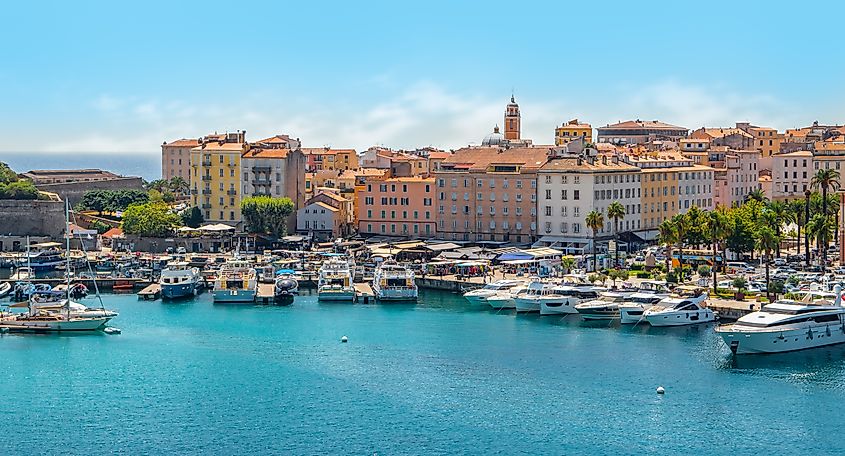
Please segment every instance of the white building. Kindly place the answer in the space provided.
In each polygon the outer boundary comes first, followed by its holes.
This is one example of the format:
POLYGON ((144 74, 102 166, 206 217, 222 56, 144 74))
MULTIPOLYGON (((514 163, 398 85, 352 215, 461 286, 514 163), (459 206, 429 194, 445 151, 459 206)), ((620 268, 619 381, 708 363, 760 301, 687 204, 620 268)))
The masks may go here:
POLYGON ((298 234, 310 235, 314 239, 320 241, 327 241, 335 238, 337 234, 341 232, 342 226, 345 222, 340 214, 341 210, 321 201, 315 201, 296 211, 296 230, 298 234))
POLYGON ((772 186, 770 199, 777 200, 804 198, 804 192, 809 188, 814 172, 814 161, 812 152, 808 151, 797 151, 791 153, 772 155, 772 186))
POLYGON ((567 253, 580 253, 591 250, 593 234, 584 221, 587 215, 593 209, 600 211, 605 217, 605 227, 597 233, 597 238, 609 238, 614 232, 614 221, 607 218, 607 207, 616 200, 626 208, 626 216, 619 221, 620 232, 640 229, 640 171, 637 167, 618 161, 617 157, 604 155, 598 157, 585 155, 574 156, 570 155, 552 159, 540 168, 538 175, 537 203, 539 244, 556 247, 567 253))

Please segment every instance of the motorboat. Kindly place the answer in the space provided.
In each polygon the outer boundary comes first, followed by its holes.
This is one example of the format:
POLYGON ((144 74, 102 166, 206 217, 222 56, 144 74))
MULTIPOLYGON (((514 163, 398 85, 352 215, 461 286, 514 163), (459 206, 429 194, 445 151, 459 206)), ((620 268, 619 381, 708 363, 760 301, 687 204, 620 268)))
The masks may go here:
POLYGON ((413 272, 404 266, 399 264, 392 260, 385 260, 378 265, 374 272, 372 289, 376 299, 380 301, 416 301, 418 298, 418 288, 415 282, 413 272))
POLYGON ((13 287, 12 287, 11 283, 7 282, 4 282, 0 283, 0 299, 1 299, 7 296, 11 293, 13 287))
POLYGON ((293 301, 294 296, 298 294, 298 282, 295 276, 295 271, 291 270, 281 270, 275 279, 274 288, 274 299, 276 303, 289 303, 293 301))
POLYGON ((497 294, 486 298, 485 301, 493 310, 516 309, 515 298, 526 291, 527 287, 523 284, 519 285, 509 289, 501 291, 497 294))
POLYGON ((69 284, 59 284, 53 287, 52 291, 61 293, 67 295, 71 299, 82 299, 88 296, 89 292, 87 286, 80 282, 79 282, 68 285, 69 284))
POLYGON ((196 296, 200 291, 203 285, 203 279, 200 270, 195 267, 191 267, 189 262, 182 261, 170 261, 162 271, 159 281, 161 288, 161 295, 163 299, 173 299, 196 296))
POLYGON ((523 281, 513 280, 504 280, 498 280, 485 285, 481 288, 465 292, 462 296, 473 305, 481 305, 485 304, 488 298, 494 296, 523 284, 523 281))
POLYGON ((629 296, 626 301, 618 306, 620 319, 620 324, 635 324, 642 321, 644 311, 658 304, 662 300, 668 296, 668 294, 660 294, 635 292, 629 296))
POLYGON ((597 294, 589 295, 585 293, 581 297, 575 287, 567 286, 563 286, 550 282, 535 280, 530 283, 525 291, 514 298, 515 307, 518 312, 538 312, 542 315, 577 313, 574 309, 575 305, 581 302, 581 300, 590 297, 596 297, 597 294))
POLYGON ((598 299, 592 300, 575 305, 575 309, 583 320, 587 321, 602 320, 614 320, 619 318, 619 307, 622 303, 626 302, 631 293, 617 292, 603 292, 599 294, 598 299))
POLYGON ((761 310, 743 316, 734 323, 717 326, 716 331, 735 355, 776 353, 809 349, 837 344, 845 343, 845 307, 841 306, 841 293, 833 305, 819 305, 789 300, 781 300, 763 306, 761 310))
POLYGON ((16 282, 13 289, 13 299, 16 301, 27 301, 35 292, 48 292, 53 289, 47 284, 36 284, 26 281, 22 282, 16 282))
POLYGON ((606 289, 600 287, 596 287, 586 282, 580 282, 572 285, 559 285, 555 287, 553 295, 545 299, 540 299, 540 315, 561 315, 574 314, 578 313, 574 306, 585 302, 599 298, 599 293, 606 289))
POLYGON ((716 320, 716 316, 714 312, 703 305, 708 297, 707 292, 700 288, 692 288, 678 287, 673 294, 643 312, 643 319, 653 326, 681 326, 712 322, 716 320))
POLYGON ((63 244, 56 242, 45 242, 29 245, 27 247, 27 252, 18 259, 18 266, 23 267, 27 267, 34 271, 50 271, 55 269, 66 262, 64 252, 61 248, 63 244))
POLYGON ((318 275, 318 301, 345 301, 352 302, 356 294, 352 281, 351 269, 347 260, 340 256, 330 256, 320 267, 318 275))
POLYGON ((236 257, 223 264, 214 282, 213 291, 213 301, 216 303, 245 303, 254 302, 257 292, 257 287, 258 283, 255 269, 251 268, 249 263, 236 257))
POLYGON ((17 268, 14 273, 10 275, 9 279, 13 281, 23 281, 32 279, 36 276, 33 271, 30 267, 23 266, 17 268))

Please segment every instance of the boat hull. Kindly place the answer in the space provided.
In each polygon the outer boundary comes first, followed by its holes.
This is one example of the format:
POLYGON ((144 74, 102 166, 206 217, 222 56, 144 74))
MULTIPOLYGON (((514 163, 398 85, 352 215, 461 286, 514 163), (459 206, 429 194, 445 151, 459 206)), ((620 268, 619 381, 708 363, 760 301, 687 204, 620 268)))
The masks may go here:
POLYGON ((349 291, 327 292, 323 291, 318 293, 318 301, 335 302, 350 302, 354 300, 355 296, 355 291, 349 291))
POLYGON ((213 293, 213 299, 215 303, 250 303, 255 301, 256 294, 256 290, 232 289, 228 289, 224 290, 215 290, 213 293))
POLYGON ((486 300, 487 304, 493 309, 496 310, 515 309, 516 307, 514 298, 510 297, 503 298, 501 297, 493 297, 486 300))
POLYGON ((619 319, 620 315, 618 307, 616 308, 611 308, 606 307, 600 308, 576 309, 583 320, 588 321, 609 321, 619 319))
POLYGON ((577 298, 567 297, 559 297, 561 298, 545 299, 541 299, 540 302, 539 311, 541 315, 556 315, 575 314, 579 312, 574 307, 580 302, 577 298))
POLYGON ((523 298, 516 298, 514 301, 514 306, 515 310, 519 313, 529 313, 540 312, 540 305, 539 300, 535 299, 523 298))
POLYGON ((196 295, 198 290, 197 284, 193 283, 185 283, 181 284, 162 284, 161 286, 162 298, 167 299, 177 299, 181 298, 192 297, 196 295))
POLYGON ((620 307, 619 310, 620 324, 637 324, 643 320, 643 314, 645 309, 641 307, 620 307))
POLYGON ((415 289, 385 289, 377 288, 373 290, 376 300, 380 301, 403 302, 413 302, 418 300, 418 291, 415 289))
POLYGON ((699 311, 683 312, 667 312, 649 313, 647 310, 644 314, 644 320, 648 322, 651 326, 659 327, 676 326, 682 326, 714 322, 716 317, 711 310, 699 310, 699 311))
POLYGON ((18 320, 0 322, 0 326, 8 328, 10 332, 64 332, 87 331, 96 331, 102 329, 110 321, 111 317, 104 317, 100 318, 80 319, 65 321, 18 320))
POLYGON ((717 331, 733 353, 738 355, 755 354, 767 354, 787 352, 810 349, 845 343, 845 328, 841 325, 813 325, 782 331, 732 331, 728 329, 717 328, 717 331))

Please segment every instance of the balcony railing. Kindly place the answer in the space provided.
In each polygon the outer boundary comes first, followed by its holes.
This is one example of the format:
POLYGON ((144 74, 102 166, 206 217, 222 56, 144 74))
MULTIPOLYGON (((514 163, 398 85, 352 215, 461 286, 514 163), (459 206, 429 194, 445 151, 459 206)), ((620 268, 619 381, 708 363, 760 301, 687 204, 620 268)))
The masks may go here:
POLYGON ((271 180, 268 178, 258 178, 253 181, 254 185, 271 185, 271 180))
POLYGON ((208 175, 203 175, 202 178, 203 181, 210 181, 212 180, 212 176, 208 175))
POLYGON ((201 163, 202 166, 211 166, 212 164, 211 160, 203 160, 201 163))
POLYGON ((237 191, 235 190, 228 190, 227 193, 227 195, 237 195, 237 191))
POLYGON ((268 173, 272 170, 270 166, 253 166, 252 171, 255 173, 263 172, 268 173))
POLYGON ((255 192, 251 195, 255 197, 264 196, 271 196, 269 192, 255 192))
POLYGON ((212 205, 208 203, 204 203, 203 205, 202 203, 202 208, 205 209, 209 209, 213 206, 212 205))
POLYGON ((209 189, 203 189, 202 192, 203 195, 211 195, 212 193, 213 192, 209 189))

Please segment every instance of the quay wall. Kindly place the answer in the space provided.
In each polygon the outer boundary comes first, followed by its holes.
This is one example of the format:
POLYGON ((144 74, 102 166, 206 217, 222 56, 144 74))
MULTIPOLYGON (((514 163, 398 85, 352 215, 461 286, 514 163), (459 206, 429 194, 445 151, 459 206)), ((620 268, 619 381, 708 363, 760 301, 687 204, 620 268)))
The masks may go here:
POLYGON ((139 177, 121 177, 121 178, 99 181, 89 181, 46 184, 40 184, 36 186, 41 191, 57 193, 63 199, 67 198, 71 206, 75 206, 81 199, 85 192, 92 190, 143 190, 143 180, 139 177))
POLYGON ((0 234, 11 236, 48 236, 53 239, 61 239, 64 233, 65 213, 64 203, 60 201, 28 200, 0 200, 0 234))

